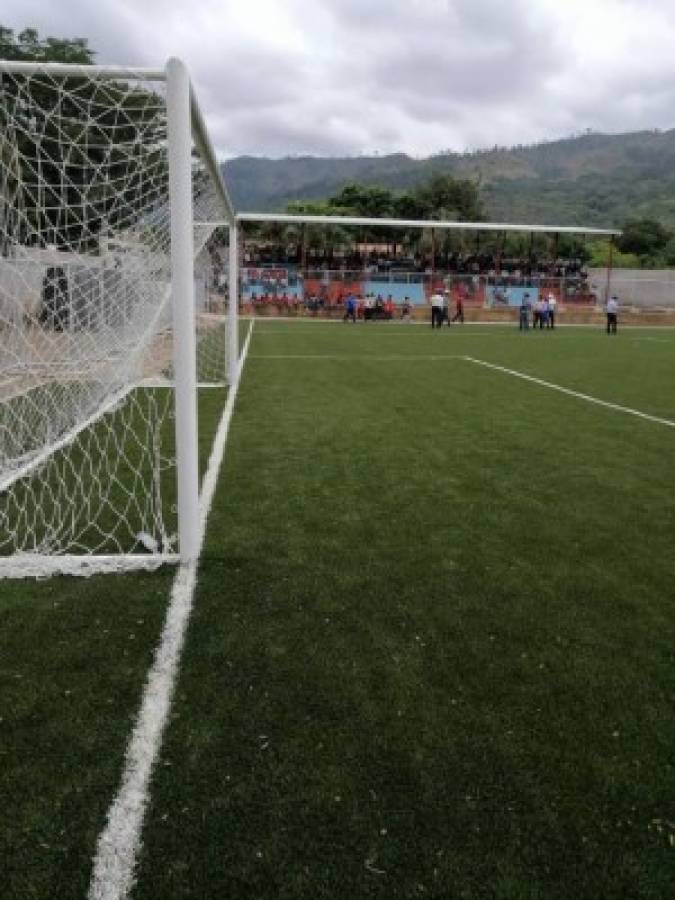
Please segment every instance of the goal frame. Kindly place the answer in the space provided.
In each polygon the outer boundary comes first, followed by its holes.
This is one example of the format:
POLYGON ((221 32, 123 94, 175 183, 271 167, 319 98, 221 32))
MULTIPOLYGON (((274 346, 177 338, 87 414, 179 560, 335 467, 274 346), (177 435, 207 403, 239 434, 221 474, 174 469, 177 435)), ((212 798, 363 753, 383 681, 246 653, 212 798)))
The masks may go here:
MULTIPOLYGON (((228 303, 225 353, 227 378, 231 389, 240 375, 238 327, 239 281, 238 224, 234 208, 212 145, 187 68, 180 58, 171 57, 163 69, 115 66, 89 66, 61 63, 0 61, 0 75, 27 76, 45 74, 57 78, 75 77, 132 81, 163 82, 166 90, 167 144, 170 220, 170 301, 173 323, 173 356, 174 376, 178 552, 99 554, 62 553, 51 555, 23 551, 0 559, 0 578, 125 571, 156 568, 164 563, 194 564, 199 552, 200 530, 200 493, 198 463, 197 366, 193 239, 192 164, 194 147, 215 188, 223 216, 211 225, 227 229, 229 240, 228 303)), ((58 444, 45 450, 46 457, 71 441, 84 429, 100 419, 111 407, 107 405, 58 444)))

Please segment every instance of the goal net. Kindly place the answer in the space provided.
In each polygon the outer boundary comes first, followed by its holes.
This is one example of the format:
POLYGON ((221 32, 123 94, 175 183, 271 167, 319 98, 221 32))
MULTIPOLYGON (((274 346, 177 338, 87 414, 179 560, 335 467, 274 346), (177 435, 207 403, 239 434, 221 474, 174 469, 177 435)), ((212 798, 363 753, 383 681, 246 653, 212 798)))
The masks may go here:
MULTIPOLYGON (((208 430, 236 367, 236 271, 232 306, 228 307, 228 243, 235 228, 231 206, 183 68, 176 80, 189 94, 171 105, 172 77, 150 72, 0 62, 0 576, 62 572, 84 573, 152 566, 181 558, 181 466, 196 467, 195 451, 181 452, 185 429, 196 428, 196 406, 208 403, 202 429, 208 430), (189 260, 190 272, 177 279, 180 252, 189 260), (189 190, 192 204, 180 204, 181 185, 189 190), (174 140, 188 148, 182 157, 170 148, 174 140), (179 247, 181 228, 190 246, 179 247)), ((197 448, 197 435, 188 435, 187 446, 197 448)), ((194 524, 195 499, 188 499, 194 524)))

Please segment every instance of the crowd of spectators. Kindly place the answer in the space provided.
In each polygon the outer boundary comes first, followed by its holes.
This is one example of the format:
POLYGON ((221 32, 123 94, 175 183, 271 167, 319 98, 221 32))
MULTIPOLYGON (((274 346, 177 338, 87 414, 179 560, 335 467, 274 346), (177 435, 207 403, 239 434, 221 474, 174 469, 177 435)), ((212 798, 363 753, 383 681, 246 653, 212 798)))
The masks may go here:
POLYGON ((332 297, 320 294, 311 294, 306 297, 285 292, 281 293, 263 293, 251 292, 250 301, 254 309, 260 310, 266 308, 280 313, 289 312, 317 314, 323 310, 336 310, 342 312, 352 304, 356 318, 366 320, 391 320, 398 314, 401 318, 410 317, 412 304, 407 296, 401 304, 396 304, 391 294, 386 296, 370 293, 363 295, 351 293, 341 294, 332 297))
POLYGON ((250 296, 251 305, 255 308, 267 307, 273 305, 287 310, 296 309, 300 306, 306 305, 306 302, 300 294, 289 293, 285 290, 281 293, 269 291, 253 291, 250 296))
POLYGON ((583 260, 578 257, 547 259, 535 256, 508 256, 498 253, 465 253, 440 251, 436 253, 402 252, 392 244, 388 250, 384 244, 378 249, 339 248, 312 249, 303 254, 297 245, 284 246, 253 244, 244 251, 244 266, 281 266, 308 270, 347 271, 361 274, 365 277, 399 272, 414 273, 429 273, 433 271, 445 271, 463 275, 480 275, 494 277, 523 277, 546 276, 554 278, 584 278, 587 274, 583 260))
POLYGON ((405 283, 414 298, 409 305, 420 305, 440 284, 450 289, 452 295, 468 305, 511 305, 511 298, 519 296, 522 289, 545 293, 554 292, 562 302, 593 302, 594 298, 582 259, 578 257, 552 260, 485 253, 438 253, 433 259, 427 254, 403 252, 402 245, 364 245, 348 248, 315 249, 303 257, 301 267, 296 245, 286 248, 257 242, 247 246, 243 262, 247 298, 254 308, 273 308, 280 313, 305 312, 317 314, 320 310, 343 308, 348 294, 360 284, 363 291, 380 289, 381 293, 367 294, 357 299, 358 316, 364 319, 393 317, 405 283), (395 285, 396 302, 388 292, 387 284, 395 285))

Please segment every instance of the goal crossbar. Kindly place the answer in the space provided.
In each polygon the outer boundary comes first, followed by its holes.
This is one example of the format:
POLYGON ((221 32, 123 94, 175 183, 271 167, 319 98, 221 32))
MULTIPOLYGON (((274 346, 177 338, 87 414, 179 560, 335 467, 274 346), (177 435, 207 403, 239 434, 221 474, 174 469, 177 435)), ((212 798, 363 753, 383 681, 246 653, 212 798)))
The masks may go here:
POLYGON ((270 212, 243 212, 236 215, 237 222, 272 222, 282 224, 304 224, 387 227, 405 229, 428 229, 472 231, 519 232, 553 234, 576 234, 603 237, 613 237, 621 235, 621 230, 610 228, 599 228, 583 226, 548 226, 511 223, 485 222, 466 222, 443 220, 407 220, 403 219, 311 214, 297 213, 289 214, 270 212))

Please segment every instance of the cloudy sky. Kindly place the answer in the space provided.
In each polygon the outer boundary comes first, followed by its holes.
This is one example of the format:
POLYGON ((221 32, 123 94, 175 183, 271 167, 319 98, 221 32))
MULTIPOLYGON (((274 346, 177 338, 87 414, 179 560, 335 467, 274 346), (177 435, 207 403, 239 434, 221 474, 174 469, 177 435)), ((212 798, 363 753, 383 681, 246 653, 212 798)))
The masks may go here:
POLYGON ((215 146, 220 155, 351 155, 403 151, 419 157, 447 149, 460 151, 486 146, 525 143, 569 135, 588 128, 612 132, 675 126, 675 0, 3 0, 0 23, 17 30, 33 25, 44 35, 87 38, 99 62, 158 66, 171 55, 180 55, 190 68, 215 146))

